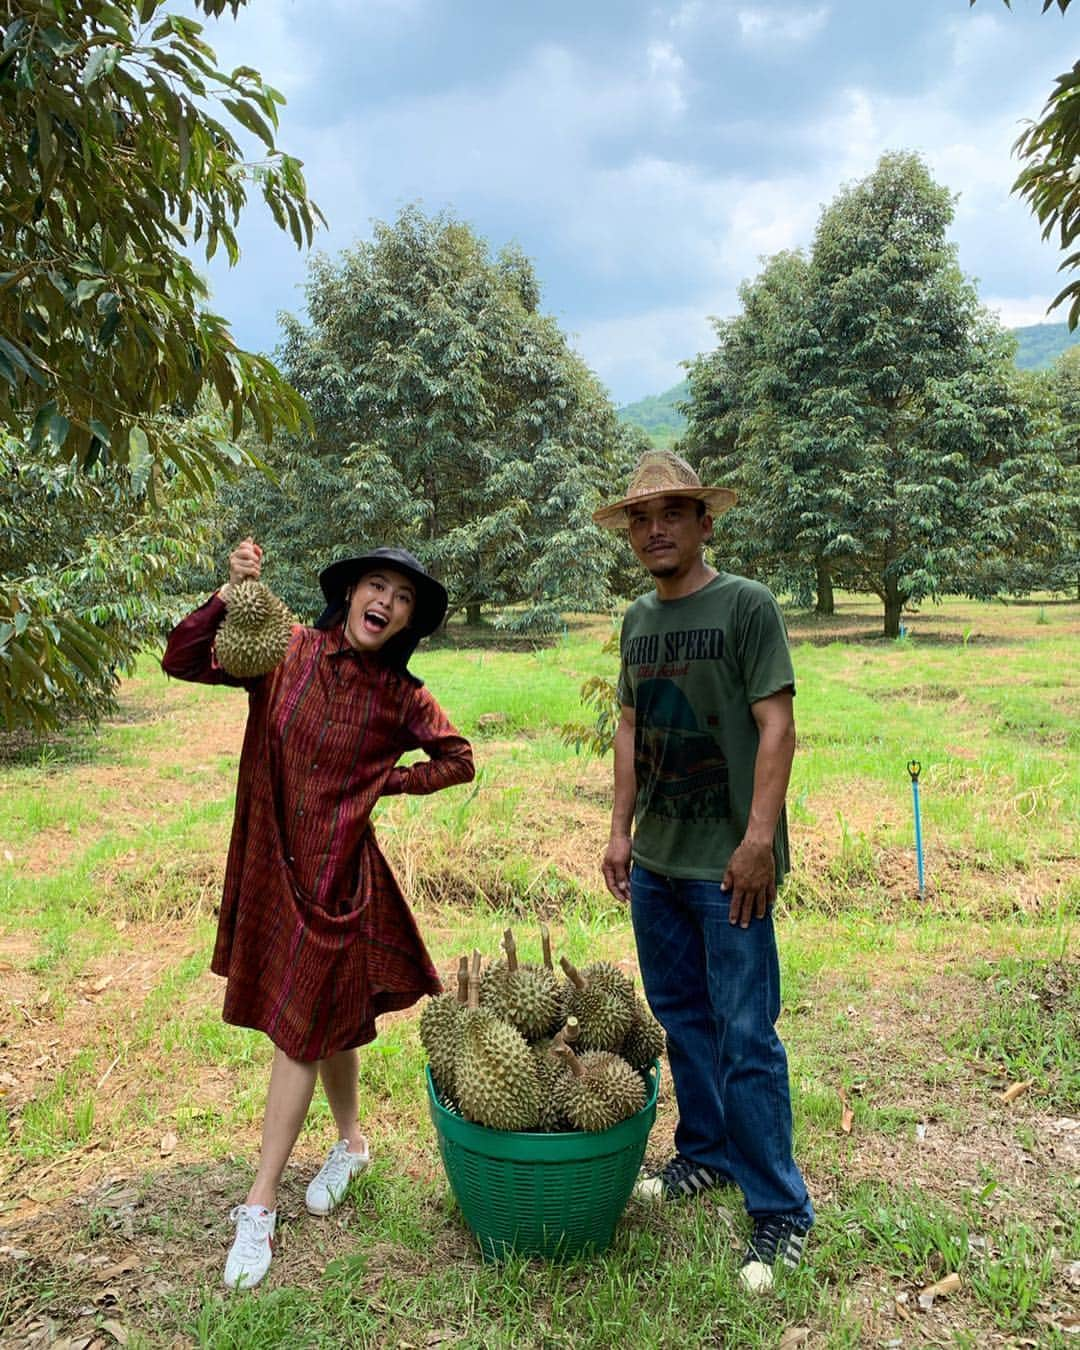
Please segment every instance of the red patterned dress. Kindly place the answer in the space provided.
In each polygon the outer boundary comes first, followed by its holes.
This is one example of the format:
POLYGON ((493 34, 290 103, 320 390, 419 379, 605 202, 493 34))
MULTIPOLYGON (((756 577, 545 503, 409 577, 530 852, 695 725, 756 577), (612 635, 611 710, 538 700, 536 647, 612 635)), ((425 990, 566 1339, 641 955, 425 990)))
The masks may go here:
POLYGON ((429 692, 416 680, 348 647, 340 627, 326 631, 296 626, 285 659, 266 677, 241 682, 219 668, 211 645, 226 608, 216 595, 182 621, 170 635, 162 665, 167 674, 186 680, 244 686, 248 690, 249 712, 239 769, 235 813, 212 969, 227 979, 223 1017, 228 1022, 261 1030, 292 1059, 314 1061, 373 1040, 377 1015, 409 1006, 442 987, 413 917, 374 836, 369 816, 380 795, 430 793, 474 777, 471 746, 454 728, 429 692), (429 759, 406 767, 396 765, 403 752, 420 747, 429 759))

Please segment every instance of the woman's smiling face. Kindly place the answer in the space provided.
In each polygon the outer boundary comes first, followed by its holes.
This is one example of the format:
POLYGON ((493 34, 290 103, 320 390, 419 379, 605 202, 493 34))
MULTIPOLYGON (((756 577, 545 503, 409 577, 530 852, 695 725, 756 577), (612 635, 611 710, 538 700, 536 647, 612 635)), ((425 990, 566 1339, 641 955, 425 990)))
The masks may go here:
POLYGON ((345 624, 345 639, 356 650, 372 652, 379 650, 388 640, 407 626, 412 618, 416 600, 415 584, 407 575, 391 568, 381 568, 364 574, 352 588, 345 624))

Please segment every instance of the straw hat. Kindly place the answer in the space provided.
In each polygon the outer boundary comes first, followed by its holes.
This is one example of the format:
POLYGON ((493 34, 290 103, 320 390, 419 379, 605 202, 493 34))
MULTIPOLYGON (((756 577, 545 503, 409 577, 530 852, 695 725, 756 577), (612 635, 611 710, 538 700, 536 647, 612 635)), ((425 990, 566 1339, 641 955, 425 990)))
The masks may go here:
POLYGON ((710 515, 716 515, 732 507, 737 500, 735 492, 725 488, 703 486, 698 476, 687 462, 671 451, 657 450, 643 453, 634 469, 626 496, 620 500, 600 508, 592 514, 594 522, 604 528, 625 529, 629 526, 628 507, 654 497, 687 498, 704 502, 710 515))

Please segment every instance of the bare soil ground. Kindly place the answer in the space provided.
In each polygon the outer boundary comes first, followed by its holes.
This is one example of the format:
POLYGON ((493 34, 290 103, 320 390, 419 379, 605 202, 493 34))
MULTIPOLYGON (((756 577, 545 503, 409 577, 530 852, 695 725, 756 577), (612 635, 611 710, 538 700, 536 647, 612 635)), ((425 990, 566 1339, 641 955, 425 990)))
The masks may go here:
MULTIPOLYGON (((171 971, 208 953, 193 918, 210 916, 221 877, 227 829, 224 825, 203 856, 173 862, 198 879, 201 901, 181 916, 148 923, 120 916, 117 947, 91 957, 63 990, 49 969, 38 969, 39 944, 26 930, 0 933, 0 1105, 11 1123, 73 1064, 90 1065, 96 1116, 87 1138, 41 1158, 14 1155, 0 1178, 0 1345, 96 1350, 125 1343, 136 1327, 154 1344, 190 1344, 169 1330, 202 1286, 217 1283, 230 1232, 222 1217, 244 1192, 258 1144, 257 1113, 222 1136, 190 1123, 226 1117, 252 1076, 252 1065, 173 1060, 153 1041, 141 1045, 132 1036, 171 971), (143 1118, 131 1113, 131 1101, 150 1094, 155 1108, 143 1118)), ((958 1195, 987 1190, 978 1240, 992 1246, 1005 1226, 1018 1223, 1065 1234, 1061 1201, 1080 1189, 1080 1109, 1028 1092, 1006 1103, 1002 1066, 965 1055, 950 1038, 986 1015, 989 985, 971 974, 973 953, 991 964, 1016 954, 1018 931, 994 925, 1001 878, 981 875, 959 851, 930 850, 931 892, 963 890, 972 928, 921 951, 917 926, 898 923, 891 950, 850 955, 840 971, 825 964, 783 1014, 781 1028, 793 1059, 835 1103, 835 1120, 813 1120, 831 1142, 805 1150, 808 1181, 820 1210, 837 1205, 858 1181, 912 1187, 954 1209, 958 1195), (910 1124, 885 1128, 876 1119, 884 1111, 910 1124), (853 1108, 849 1131, 842 1126, 843 1099, 853 1108)), ((356 1297, 376 1301, 384 1274, 478 1261, 473 1242, 446 1202, 442 1168, 422 1102, 381 1101, 371 1130, 380 1165, 341 1214, 316 1222, 303 1212, 303 1187, 322 1156, 324 1141, 304 1136, 285 1177, 274 1286, 314 1284, 333 1260, 355 1252, 381 1173, 418 1182, 431 1243, 423 1257, 401 1245, 369 1248, 356 1297)), ((89 762, 64 768, 64 791, 110 795, 108 833, 137 832, 176 810, 225 757, 239 754, 244 712, 239 699, 191 699, 173 686, 151 705, 132 702, 124 717, 174 720, 180 734, 150 745, 136 766, 89 762)), ((870 1266, 854 1292, 853 1304, 863 1318, 862 1344, 895 1347, 934 1344, 1038 1346, 1043 1337, 1003 1333, 963 1295, 922 1314, 914 1304, 918 1288, 944 1272, 928 1268, 906 1274, 870 1266)), ((533 822, 532 856, 572 876, 587 876, 602 850, 608 819, 608 766, 582 760, 560 789, 559 808, 533 822)), ((26 873, 46 878, 107 830, 103 820, 72 831, 57 827, 37 833, 16 860, 26 873)), ((913 890, 910 853, 878 847, 874 852, 875 915, 910 916, 913 890)), ((1015 885, 1015 913, 1037 919, 1080 871, 1080 860, 1045 859, 1015 885)), ((1075 1251, 1062 1248, 1037 1322, 1056 1334, 1080 1329, 1075 1251)), ((442 890, 435 865, 424 881, 419 919, 434 948, 444 949, 458 926, 452 867, 442 890)), ((820 642, 865 638, 871 619, 843 613, 831 620, 805 619, 792 636, 820 642)), ((212 1017, 220 1004, 221 984, 205 970, 184 986, 184 1018, 212 1017)), ((871 841, 883 818, 853 787, 828 804, 871 841)), ((798 845, 800 866, 820 876, 837 862, 836 845, 809 831, 798 845)), ((912 619, 923 640, 958 640, 963 620, 926 611, 912 619)), ((676 1110, 667 1091, 649 1146, 652 1159, 668 1155, 676 1110)), ((706 1201, 737 1239, 730 1195, 706 1201)), ((1059 978, 1075 988, 1080 962, 1066 957, 1059 978)), ((121 854, 107 864, 117 878, 138 862, 121 854)), ((1039 621, 1035 607, 1010 637, 1039 621)), ((617 956, 632 965, 629 935, 617 956)), ((967 640, 1002 643, 1000 632, 967 640)))

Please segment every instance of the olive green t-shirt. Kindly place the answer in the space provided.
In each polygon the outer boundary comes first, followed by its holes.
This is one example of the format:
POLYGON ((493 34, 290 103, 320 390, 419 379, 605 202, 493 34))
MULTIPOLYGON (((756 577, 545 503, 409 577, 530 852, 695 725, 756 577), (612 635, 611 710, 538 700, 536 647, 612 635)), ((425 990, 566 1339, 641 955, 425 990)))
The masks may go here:
MULTIPOLYGON (((675 600, 661 600, 654 592, 638 599, 626 611, 621 634, 620 702, 635 709, 634 761, 637 787, 632 855, 635 861, 658 874, 691 879, 721 880, 730 856, 745 833, 752 798, 754 769, 759 737, 750 704, 790 687, 794 693, 794 676, 782 614, 771 592, 759 583, 722 572, 695 593, 675 600)), ((789 865, 786 813, 782 810, 774 839, 777 882, 781 881, 789 865)))

